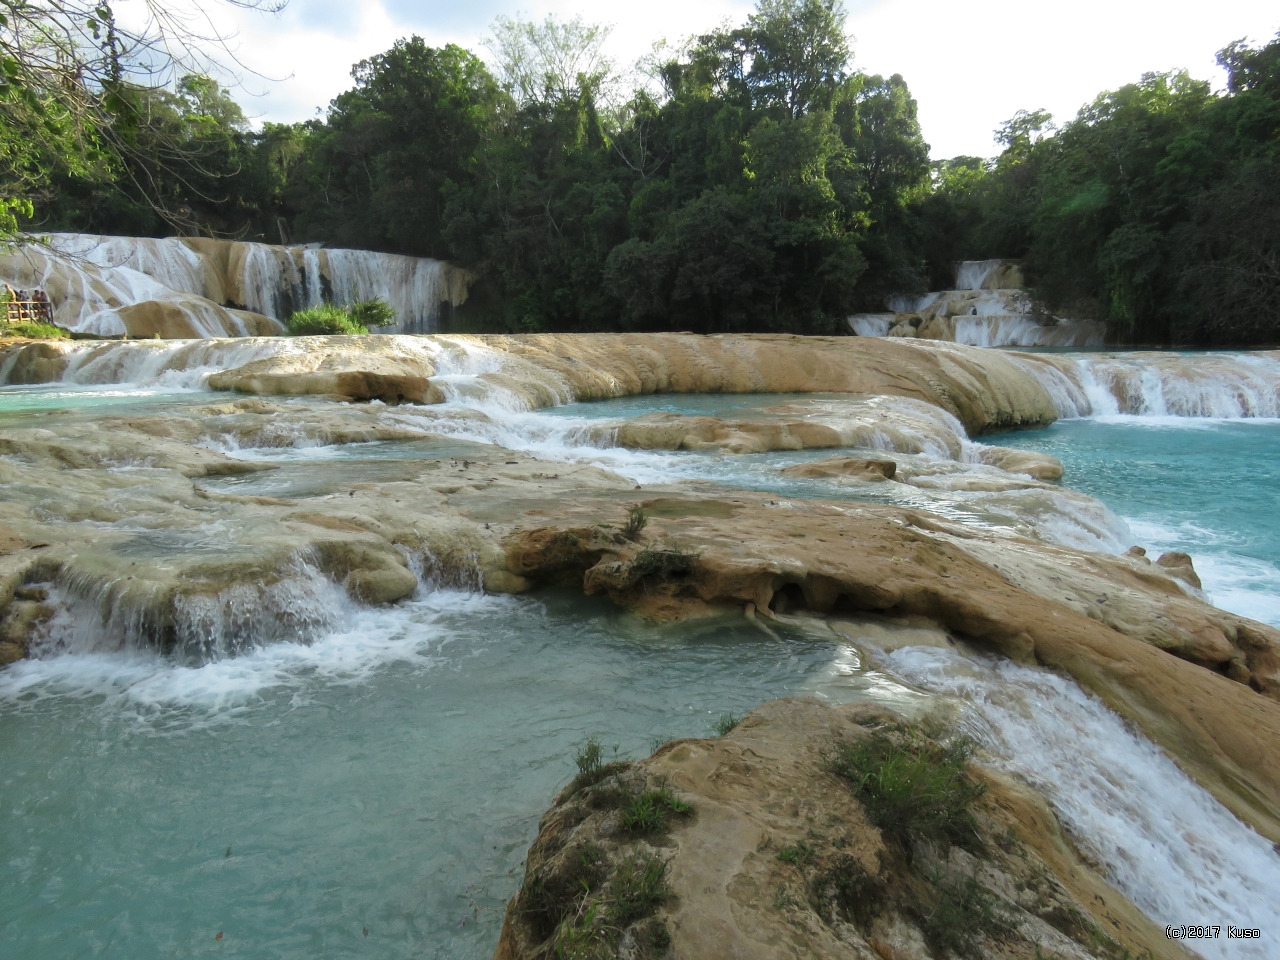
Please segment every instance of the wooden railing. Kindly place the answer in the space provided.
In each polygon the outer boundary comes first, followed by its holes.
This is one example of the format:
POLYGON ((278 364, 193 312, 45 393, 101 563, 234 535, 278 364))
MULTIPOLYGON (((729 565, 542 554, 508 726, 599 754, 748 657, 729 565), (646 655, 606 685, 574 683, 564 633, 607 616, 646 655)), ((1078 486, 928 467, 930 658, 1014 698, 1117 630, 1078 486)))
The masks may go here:
POLYGON ((53 311, 52 304, 47 301, 25 300, 11 300, 5 302, 7 322, 37 321, 53 323, 53 311))

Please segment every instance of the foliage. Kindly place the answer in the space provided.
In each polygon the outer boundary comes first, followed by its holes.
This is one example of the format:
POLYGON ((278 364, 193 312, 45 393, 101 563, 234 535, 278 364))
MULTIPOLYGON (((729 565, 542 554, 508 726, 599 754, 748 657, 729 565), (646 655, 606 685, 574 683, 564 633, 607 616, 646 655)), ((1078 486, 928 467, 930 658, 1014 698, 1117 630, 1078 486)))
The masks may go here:
POLYGON ((740 723, 743 718, 731 712, 721 713, 713 725, 714 730, 718 736, 725 736, 735 728, 740 723))
POLYGON ((666 785, 657 790, 646 791, 631 798, 622 811, 621 822, 623 829, 634 834, 649 834, 658 832, 665 828, 669 816, 674 815, 682 816, 690 813, 691 807, 689 803, 678 798, 666 785))
MULTIPOLYGON (((235 166, 231 156, 203 154, 207 132, 225 147, 224 131, 243 128, 243 118, 230 98, 221 97, 221 106, 233 110, 216 117, 214 131, 175 132, 166 125, 168 116, 153 124, 153 106, 212 117, 205 109, 221 89, 205 75, 214 68, 209 51, 226 50, 225 38, 193 27, 215 21, 212 10, 182 10, 148 2, 144 16, 118 19, 111 4, 94 0, 0 0, 0 102, 5 120, 0 135, 0 240, 19 226, 10 212, 87 230, 97 215, 103 228, 114 229, 146 219, 136 206, 150 202, 171 226, 190 221, 167 218, 180 212, 160 190, 153 196, 146 188, 168 186, 174 178, 190 176, 192 193, 200 196, 209 183, 200 174, 222 175, 235 166)), ((284 5, 273 0, 225 0, 235 6, 277 10, 284 5)))
POLYGON ((366 328, 383 327, 393 325, 396 321, 396 315, 394 309, 385 301, 379 298, 375 298, 351 304, 346 308, 353 322, 366 328))
POLYGON ((70 339, 71 335, 67 330, 49 323, 37 321, 20 321, 16 322, 0 324, 0 335, 7 334, 36 339, 70 339))
POLYGON ((874 824, 907 849, 917 840, 937 840, 961 843, 970 841, 975 831, 970 807, 984 792, 984 787, 967 776, 964 770, 972 754, 972 742, 961 738, 940 744, 911 729, 877 730, 855 741, 840 744, 831 761, 832 771, 847 781, 874 824))
POLYGON ((648 518, 643 509, 639 504, 628 509, 627 520, 621 531, 623 537, 627 540, 634 542, 639 539, 648 522, 648 518))
POLYGON ((288 333, 293 336, 344 335, 367 334, 369 329, 354 320, 347 309, 333 304, 322 305, 294 312, 286 323, 288 333))
POLYGON ((1106 320, 1111 338, 1123 343, 1231 346, 1280 342, 1280 322, 1272 306, 1280 295, 1280 37, 1258 48, 1239 41, 1219 52, 1218 59, 1227 74, 1227 93, 1215 96, 1208 85, 1181 72, 1146 74, 1137 82, 1100 95, 1055 133, 1044 111, 1020 112, 996 133, 1004 153, 986 170, 941 166, 935 171, 935 191, 916 205, 923 222, 931 275, 937 278, 953 259, 1020 257, 1032 290, 1058 314, 1106 320))

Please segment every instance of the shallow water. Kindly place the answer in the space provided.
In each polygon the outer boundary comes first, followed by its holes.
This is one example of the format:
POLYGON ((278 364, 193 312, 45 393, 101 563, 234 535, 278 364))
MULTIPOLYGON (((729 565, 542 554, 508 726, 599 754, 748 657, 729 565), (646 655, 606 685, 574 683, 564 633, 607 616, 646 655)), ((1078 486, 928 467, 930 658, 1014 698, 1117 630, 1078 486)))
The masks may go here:
POLYGON ((849 645, 776 630, 775 637, 742 621, 692 631, 642 627, 608 605, 555 595, 538 601, 438 592, 393 609, 352 611, 347 625, 310 646, 275 644, 248 655, 191 668, 154 657, 69 656, 25 664, 0 676, 0 783, 7 826, 0 836, 0 896, 7 907, 0 931, 6 959, 122 955, 134 960, 199 954, 215 945, 227 956, 281 960, 327 956, 478 958, 492 954, 505 901, 519 885, 521 861, 550 798, 572 775, 574 748, 592 734, 624 755, 647 755, 657 740, 710 734, 721 713, 744 713, 768 698, 815 693, 833 699, 894 696, 892 683, 865 681, 849 645))
POLYGON ((1067 470, 1063 483, 1103 501, 1126 520, 1135 537, 1153 556, 1172 550, 1190 553, 1209 600, 1224 608, 1280 627, 1280 513, 1274 497, 1280 488, 1280 420, 1221 420, 1178 418, 1112 417, 1061 421, 1044 430, 999 436, 1001 444, 1050 453, 1062 460, 1067 470))

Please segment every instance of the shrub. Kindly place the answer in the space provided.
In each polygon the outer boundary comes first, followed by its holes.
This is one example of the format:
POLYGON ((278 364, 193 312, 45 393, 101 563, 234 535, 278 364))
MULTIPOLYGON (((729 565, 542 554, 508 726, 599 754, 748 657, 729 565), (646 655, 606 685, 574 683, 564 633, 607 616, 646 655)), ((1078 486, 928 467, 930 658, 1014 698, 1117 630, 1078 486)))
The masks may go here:
POLYGON ((853 743, 841 744, 831 762, 833 772, 847 780, 875 825, 906 848, 915 839, 940 840, 962 843, 974 837, 974 824, 970 807, 986 790, 963 772, 973 752, 972 740, 958 739, 944 745, 913 731, 877 731, 853 743))
POLYGON ((628 567, 628 577, 631 585, 648 578, 667 579, 683 576, 691 572, 700 554, 686 552, 678 548, 668 549, 646 549, 637 554, 628 567))
POLYGON ((396 321, 396 314, 393 308, 385 301, 379 298, 375 298, 354 303, 347 307, 347 311, 353 322, 366 328, 382 327, 393 325, 396 321))
POLYGON ((289 334, 295 336, 346 335, 365 334, 369 332, 365 326, 355 321, 347 310, 334 304, 322 304, 292 314, 286 324, 289 334))

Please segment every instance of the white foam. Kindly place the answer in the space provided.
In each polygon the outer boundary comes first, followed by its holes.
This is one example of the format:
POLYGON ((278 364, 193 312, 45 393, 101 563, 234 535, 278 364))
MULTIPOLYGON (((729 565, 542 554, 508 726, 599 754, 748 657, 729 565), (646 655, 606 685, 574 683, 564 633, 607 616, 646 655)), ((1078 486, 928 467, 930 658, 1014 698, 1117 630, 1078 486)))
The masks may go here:
MULTIPOLYGON (((1106 867, 1110 880, 1162 929, 1166 924, 1227 924, 1273 930, 1280 896, 1280 856, 1271 844, 1237 819, 1150 742, 1134 734, 1114 713, 1071 681, 1044 670, 986 658, 971 660, 954 652, 928 648, 907 648, 883 656, 891 671, 930 692, 955 697, 971 706, 968 728, 994 756, 997 765, 1021 777, 1045 795, 1077 842, 1106 867)), ((1186 941, 1212 960, 1271 960, 1275 952, 1271 941, 1226 940, 1186 941)))
POLYGON ((276 693, 296 693, 317 677, 329 682, 358 682, 398 661, 429 667, 441 645, 453 639, 452 619, 497 614, 518 617, 521 600, 458 591, 436 590, 395 606, 371 608, 346 605, 342 621, 311 643, 279 642, 265 645, 244 654, 195 665, 148 652, 102 653, 69 653, 19 662, 0 673, 0 697, 15 707, 49 698, 100 699, 113 709, 129 708, 145 714, 192 708, 214 719, 234 717, 236 709, 276 693))

